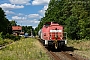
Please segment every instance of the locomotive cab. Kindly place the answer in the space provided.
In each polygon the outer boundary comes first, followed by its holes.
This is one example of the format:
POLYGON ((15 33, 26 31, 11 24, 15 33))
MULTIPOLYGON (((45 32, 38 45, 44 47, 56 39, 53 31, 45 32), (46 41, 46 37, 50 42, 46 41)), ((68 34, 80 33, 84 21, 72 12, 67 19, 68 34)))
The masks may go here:
POLYGON ((43 40, 45 45, 49 47, 54 47, 55 49, 60 48, 66 44, 68 44, 66 42, 66 38, 63 31, 63 26, 62 26, 55 22, 49 22, 45 24, 44 24, 43 28, 41 30, 41 35, 40 36, 42 37, 42 41, 43 40))

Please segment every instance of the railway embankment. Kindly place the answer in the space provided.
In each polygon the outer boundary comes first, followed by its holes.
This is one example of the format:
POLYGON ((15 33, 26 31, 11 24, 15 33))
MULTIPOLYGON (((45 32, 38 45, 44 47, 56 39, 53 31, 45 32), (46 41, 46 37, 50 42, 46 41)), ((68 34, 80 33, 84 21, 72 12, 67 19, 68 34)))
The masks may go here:
POLYGON ((80 55, 82 57, 90 60, 90 40, 84 40, 86 39, 82 40, 68 40, 67 46, 69 47, 73 47, 74 49, 75 50, 71 53, 75 54, 78 54, 80 58, 80 55))

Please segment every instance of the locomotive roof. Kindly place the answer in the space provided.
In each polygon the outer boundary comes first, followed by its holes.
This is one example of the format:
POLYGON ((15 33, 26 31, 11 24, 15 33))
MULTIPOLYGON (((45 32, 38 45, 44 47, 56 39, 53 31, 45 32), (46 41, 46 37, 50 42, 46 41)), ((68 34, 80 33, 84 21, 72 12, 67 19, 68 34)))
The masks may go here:
POLYGON ((60 25, 56 22, 47 22, 43 25, 60 25))

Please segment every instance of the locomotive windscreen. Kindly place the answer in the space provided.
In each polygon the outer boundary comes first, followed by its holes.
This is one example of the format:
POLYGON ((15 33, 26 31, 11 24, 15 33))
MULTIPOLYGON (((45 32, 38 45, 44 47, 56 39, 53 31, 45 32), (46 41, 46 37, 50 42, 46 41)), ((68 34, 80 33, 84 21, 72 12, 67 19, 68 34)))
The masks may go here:
POLYGON ((51 24, 51 22, 48 22, 43 25, 47 26, 50 26, 51 24))

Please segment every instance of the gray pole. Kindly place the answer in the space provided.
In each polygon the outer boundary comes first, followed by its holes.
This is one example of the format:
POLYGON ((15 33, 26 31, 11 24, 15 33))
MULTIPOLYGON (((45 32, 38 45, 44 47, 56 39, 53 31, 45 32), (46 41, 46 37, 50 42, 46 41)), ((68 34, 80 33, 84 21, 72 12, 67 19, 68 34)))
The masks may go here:
POLYGON ((31 37, 33 37, 32 28, 31 30, 31 37))

